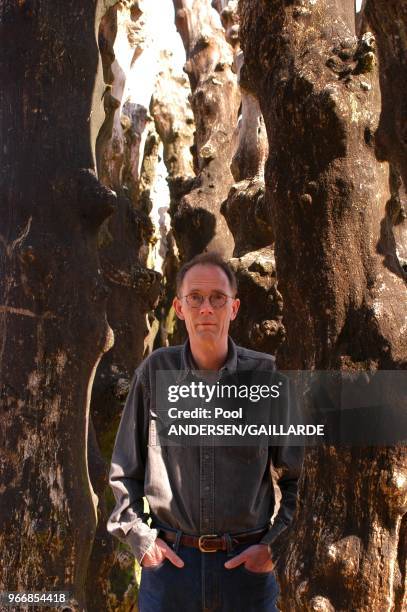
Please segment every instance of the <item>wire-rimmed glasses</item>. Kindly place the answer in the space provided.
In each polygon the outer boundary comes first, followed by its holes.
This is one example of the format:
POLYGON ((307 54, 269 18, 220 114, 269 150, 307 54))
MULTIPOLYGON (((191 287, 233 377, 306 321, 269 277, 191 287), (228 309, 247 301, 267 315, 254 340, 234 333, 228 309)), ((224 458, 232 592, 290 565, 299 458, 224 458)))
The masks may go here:
MULTIPOLYGON (((220 292, 214 292, 209 295, 209 302, 213 309, 217 309, 222 308, 226 303, 228 299, 236 299, 231 296, 229 296, 220 292)), ((189 294, 184 296, 180 296, 180 299, 185 299, 187 303, 190 308, 200 308, 204 302, 206 296, 204 296, 198 292, 192 292, 189 294)))

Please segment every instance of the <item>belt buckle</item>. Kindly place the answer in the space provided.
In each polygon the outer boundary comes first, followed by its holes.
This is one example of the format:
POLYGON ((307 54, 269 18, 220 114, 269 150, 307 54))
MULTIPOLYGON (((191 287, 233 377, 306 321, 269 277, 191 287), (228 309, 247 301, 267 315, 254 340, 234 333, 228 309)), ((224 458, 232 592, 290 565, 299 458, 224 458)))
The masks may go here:
POLYGON ((209 549, 205 548, 204 540, 211 539, 217 539, 220 537, 216 534, 207 534, 199 536, 198 543, 198 547, 201 552, 208 553, 213 553, 218 551, 215 549, 209 549))

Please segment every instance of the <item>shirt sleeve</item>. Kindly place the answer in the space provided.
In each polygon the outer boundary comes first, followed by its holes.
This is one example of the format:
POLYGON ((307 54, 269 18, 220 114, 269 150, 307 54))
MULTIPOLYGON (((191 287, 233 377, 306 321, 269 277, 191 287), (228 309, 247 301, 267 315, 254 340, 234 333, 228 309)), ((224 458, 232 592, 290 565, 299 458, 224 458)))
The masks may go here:
MULTIPOLYGON (((286 445, 274 446, 270 447, 272 464, 277 474, 277 484, 281 492, 280 507, 272 525, 269 530, 262 539, 261 543, 270 545, 282 531, 286 529, 292 521, 296 507, 298 485, 298 481, 301 471, 304 453, 303 447, 295 446, 286 445)), ((284 377, 286 384, 280 398, 280 422, 287 427, 290 423, 292 418, 295 423, 298 416, 298 409, 295 396, 292 392, 288 378, 284 377)))
POLYGON ((150 528, 147 523, 148 515, 144 511, 144 482, 148 440, 148 412, 149 395, 146 388, 142 383, 140 372, 136 369, 124 408, 115 441, 109 476, 109 483, 112 489, 116 502, 115 507, 107 523, 107 531, 129 546, 136 558, 140 562, 145 553, 155 540, 157 536, 157 530, 150 528))
POLYGON ((272 448, 272 459, 274 467, 278 475, 277 484, 281 492, 281 498, 279 510, 272 525, 260 542, 264 544, 271 544, 283 530, 287 528, 291 522, 295 511, 296 505, 298 482, 302 464, 303 454, 303 447, 281 446, 272 448))

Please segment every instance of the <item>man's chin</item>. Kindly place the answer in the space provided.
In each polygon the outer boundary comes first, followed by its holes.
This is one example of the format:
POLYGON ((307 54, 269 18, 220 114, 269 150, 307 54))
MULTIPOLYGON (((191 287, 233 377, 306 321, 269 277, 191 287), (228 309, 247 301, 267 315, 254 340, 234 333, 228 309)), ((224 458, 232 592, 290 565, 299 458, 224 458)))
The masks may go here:
POLYGON ((197 326, 196 331, 196 333, 200 336, 206 336, 215 337, 217 334, 217 330, 216 326, 197 326))

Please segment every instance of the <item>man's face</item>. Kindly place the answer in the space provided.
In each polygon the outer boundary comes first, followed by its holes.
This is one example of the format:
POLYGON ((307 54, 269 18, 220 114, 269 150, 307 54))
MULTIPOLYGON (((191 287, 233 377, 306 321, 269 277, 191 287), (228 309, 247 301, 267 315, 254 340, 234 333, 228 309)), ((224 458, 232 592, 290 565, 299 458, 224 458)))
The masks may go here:
POLYGON ((223 345, 228 333, 230 321, 235 319, 240 305, 240 300, 233 297, 233 292, 226 275, 220 267, 210 264, 196 264, 186 274, 179 292, 179 296, 174 299, 173 303, 177 316, 185 322, 190 340, 203 344, 214 345, 223 345), (222 300, 222 296, 228 296, 224 305, 219 308, 214 307, 209 300, 210 295, 215 303, 222 300), (193 307, 186 301, 186 296, 190 296, 189 301, 193 303, 199 301, 199 295, 205 298, 199 307, 193 307))

